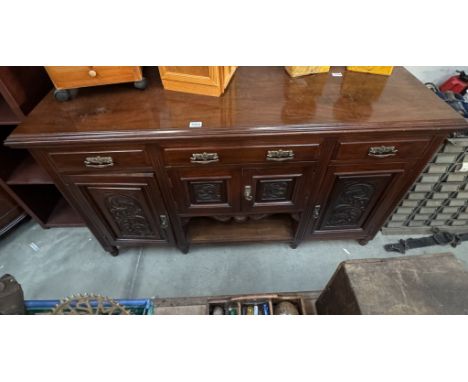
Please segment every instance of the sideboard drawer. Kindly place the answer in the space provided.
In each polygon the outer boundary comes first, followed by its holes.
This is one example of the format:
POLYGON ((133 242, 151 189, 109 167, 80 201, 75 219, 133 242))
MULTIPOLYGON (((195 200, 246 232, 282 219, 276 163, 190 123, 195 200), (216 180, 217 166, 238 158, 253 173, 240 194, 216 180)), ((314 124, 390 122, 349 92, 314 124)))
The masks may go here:
POLYGON ((51 161, 59 171, 101 171, 105 169, 111 170, 118 169, 116 170, 134 168, 142 169, 151 168, 151 162, 143 149, 134 149, 132 150, 108 150, 61 152, 49 152, 48 154, 51 161))
POLYGON ((185 148, 164 148, 164 159, 166 166, 185 166, 190 165, 197 166, 201 166, 213 164, 230 164, 253 163, 275 163, 305 161, 313 161, 318 159, 320 144, 311 144, 309 145, 285 145, 279 146, 217 147, 212 146, 185 148))
POLYGON ((390 140, 354 141, 343 141, 339 142, 339 146, 334 159, 347 161, 348 160, 356 160, 377 161, 375 162, 385 161, 404 160, 412 158, 417 158, 423 155, 431 140, 430 138, 417 138, 419 139, 407 140, 390 140))

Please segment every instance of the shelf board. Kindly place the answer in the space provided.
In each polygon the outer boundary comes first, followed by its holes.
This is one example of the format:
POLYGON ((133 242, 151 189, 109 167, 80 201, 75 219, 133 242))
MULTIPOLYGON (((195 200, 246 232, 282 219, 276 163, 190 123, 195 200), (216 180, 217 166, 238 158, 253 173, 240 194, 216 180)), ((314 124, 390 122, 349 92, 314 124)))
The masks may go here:
POLYGON ((22 121, 18 117, 9 106, 0 93, 0 125, 16 125, 20 123, 22 121))
POLYGON ((50 177, 43 169, 32 157, 28 155, 21 162, 14 170, 6 181, 7 184, 12 185, 22 185, 45 184, 54 184, 50 177))
POLYGON ((70 206, 63 197, 61 197, 52 211, 50 215, 45 224, 45 226, 49 228, 56 227, 78 227, 85 226, 85 224, 81 218, 70 206))
POLYGON ((247 242, 256 241, 289 241, 293 239, 293 228, 292 219, 287 215, 274 215, 258 220, 248 220, 244 222, 237 222, 233 221, 225 222, 220 222, 210 218, 192 218, 188 224, 188 237, 190 242, 194 244, 199 243, 247 242))

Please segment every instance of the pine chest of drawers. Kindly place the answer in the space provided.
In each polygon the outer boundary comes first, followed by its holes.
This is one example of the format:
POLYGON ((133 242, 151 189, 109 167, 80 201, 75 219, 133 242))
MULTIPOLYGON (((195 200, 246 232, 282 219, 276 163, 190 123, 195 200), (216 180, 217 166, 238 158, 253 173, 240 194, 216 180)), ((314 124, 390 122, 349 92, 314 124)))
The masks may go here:
POLYGON ((27 148, 49 174, 63 195, 81 216, 106 250, 117 255, 119 247, 149 244, 175 245, 187 253, 190 244, 256 241, 288 241, 293 248, 306 239, 355 239, 364 244, 374 236, 449 133, 466 127, 465 121, 402 68, 396 68, 391 78, 343 71, 343 77, 335 77, 328 73, 299 78, 290 78, 282 67, 240 67, 224 96, 217 98, 164 91, 157 78, 150 80, 148 89, 140 94, 124 88, 98 88, 67 104, 56 103, 51 95, 45 99, 5 142, 12 147, 27 148))

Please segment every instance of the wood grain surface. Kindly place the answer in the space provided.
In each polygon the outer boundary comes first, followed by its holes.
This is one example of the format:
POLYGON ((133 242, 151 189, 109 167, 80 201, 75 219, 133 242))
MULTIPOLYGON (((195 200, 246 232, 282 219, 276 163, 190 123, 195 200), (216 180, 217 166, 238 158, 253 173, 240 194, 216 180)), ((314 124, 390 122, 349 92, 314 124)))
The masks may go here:
POLYGON ((282 132, 365 131, 412 131, 430 128, 451 131, 467 126, 465 120, 455 112, 402 67, 398 67, 390 77, 344 71, 344 68, 332 68, 331 72, 298 78, 290 78, 283 67, 239 67, 225 94, 219 98, 165 91, 158 78, 153 78, 146 91, 136 92, 124 85, 118 85, 82 90, 79 97, 69 102, 58 103, 50 93, 6 141, 10 145, 38 145, 49 142, 112 140, 119 138, 135 139, 158 138, 166 136, 177 137, 210 136, 218 134, 233 135, 251 132, 262 134, 278 131, 282 132), (202 121, 203 128, 188 128, 191 121, 202 121), (333 77, 332 72, 342 71, 343 77, 333 77), (229 108, 229 118, 221 118, 226 112, 229 108))

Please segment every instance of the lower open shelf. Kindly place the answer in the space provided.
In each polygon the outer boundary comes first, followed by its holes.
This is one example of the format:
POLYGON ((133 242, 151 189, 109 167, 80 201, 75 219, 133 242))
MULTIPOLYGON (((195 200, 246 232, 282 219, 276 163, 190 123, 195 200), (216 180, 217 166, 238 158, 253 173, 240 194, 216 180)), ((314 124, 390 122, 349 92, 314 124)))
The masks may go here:
POLYGON ((45 226, 49 228, 56 227, 78 227, 85 226, 85 224, 81 217, 76 213, 62 196, 57 202, 45 224, 45 226))
POLYGON ((228 222, 222 222, 206 217, 199 217, 191 218, 187 227, 187 233, 190 243, 212 243, 235 242, 266 241, 289 241, 293 239, 294 234, 292 218, 288 215, 271 215, 258 220, 249 220, 242 222, 237 222, 232 220, 228 222))

